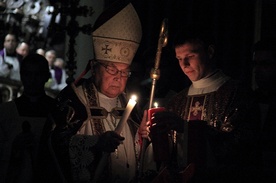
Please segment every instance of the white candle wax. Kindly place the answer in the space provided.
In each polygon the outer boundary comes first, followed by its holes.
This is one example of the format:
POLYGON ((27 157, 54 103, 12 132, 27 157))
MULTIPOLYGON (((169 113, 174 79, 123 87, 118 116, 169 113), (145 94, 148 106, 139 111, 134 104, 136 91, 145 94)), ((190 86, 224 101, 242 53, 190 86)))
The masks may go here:
POLYGON ((132 98, 130 98, 127 105, 122 117, 121 117, 120 121, 117 126, 115 130, 116 133, 120 134, 123 128, 127 121, 127 118, 128 120, 130 114, 137 102, 136 101, 136 96, 132 96, 132 98))
MULTIPOLYGON (((116 133, 119 134, 120 134, 130 114, 137 102, 136 101, 137 96, 132 96, 132 97, 129 101, 121 119, 115 130, 116 133)), ((107 164, 108 158, 110 154, 106 152, 104 152, 97 168, 95 174, 93 182, 97 182, 97 181, 99 177, 103 171, 106 164, 107 164)))

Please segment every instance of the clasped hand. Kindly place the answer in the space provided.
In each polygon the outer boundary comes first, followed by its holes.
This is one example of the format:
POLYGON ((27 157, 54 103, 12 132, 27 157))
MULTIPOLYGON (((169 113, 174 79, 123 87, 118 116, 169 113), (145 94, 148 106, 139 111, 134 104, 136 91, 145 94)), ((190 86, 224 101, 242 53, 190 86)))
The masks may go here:
POLYGON ((97 145, 99 149, 105 152, 106 152, 110 153, 115 151, 119 145, 125 138, 119 135, 114 131, 108 131, 100 135, 98 141, 97 145))

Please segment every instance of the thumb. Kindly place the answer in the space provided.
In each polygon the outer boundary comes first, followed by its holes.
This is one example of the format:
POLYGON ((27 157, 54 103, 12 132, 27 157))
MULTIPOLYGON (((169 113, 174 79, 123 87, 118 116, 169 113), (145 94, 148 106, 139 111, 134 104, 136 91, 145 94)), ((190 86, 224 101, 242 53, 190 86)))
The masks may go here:
POLYGON ((112 135, 112 137, 117 139, 121 141, 125 139, 125 138, 121 136, 122 135, 115 133, 110 134, 112 135))
POLYGON ((147 119, 147 110, 144 110, 142 121, 142 125, 146 125, 147 119))

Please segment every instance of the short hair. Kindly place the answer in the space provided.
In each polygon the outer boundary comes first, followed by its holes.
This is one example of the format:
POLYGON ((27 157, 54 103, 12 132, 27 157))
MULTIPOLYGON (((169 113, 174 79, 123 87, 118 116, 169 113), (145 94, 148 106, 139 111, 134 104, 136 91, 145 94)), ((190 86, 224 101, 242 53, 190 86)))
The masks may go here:
POLYGON ((176 34, 173 40, 173 44, 174 48, 182 45, 186 43, 191 43, 198 44, 207 50, 210 45, 216 45, 215 40, 215 35, 214 37, 213 32, 210 31, 205 28, 203 28, 191 26, 192 27, 188 27, 182 28, 176 32, 176 34))
POLYGON ((40 68, 42 72, 49 72, 49 67, 48 62, 45 57, 41 55, 36 53, 33 53, 28 55, 21 61, 20 70, 20 74, 23 71, 26 66, 28 66, 28 64, 35 64, 39 65, 40 68))
POLYGON ((52 49, 51 50, 47 50, 45 53, 45 55, 49 54, 50 53, 56 55, 56 51, 52 49))
POLYGON ((45 50, 42 48, 38 48, 36 51, 37 54, 42 54, 38 52, 43 52, 43 55, 45 55, 45 50))
POLYGON ((19 47, 24 44, 28 46, 29 48, 29 44, 26 42, 22 41, 18 43, 17 47, 19 47))

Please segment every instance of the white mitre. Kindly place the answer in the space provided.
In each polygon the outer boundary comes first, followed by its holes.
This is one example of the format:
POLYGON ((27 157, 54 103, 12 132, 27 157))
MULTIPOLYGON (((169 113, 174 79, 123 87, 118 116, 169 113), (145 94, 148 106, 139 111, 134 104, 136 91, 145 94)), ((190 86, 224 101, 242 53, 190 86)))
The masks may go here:
POLYGON ((94 48, 95 59, 128 64, 130 65, 135 55, 140 43, 142 35, 142 29, 140 20, 136 11, 131 3, 130 3, 100 26, 93 31, 92 33, 94 48))

